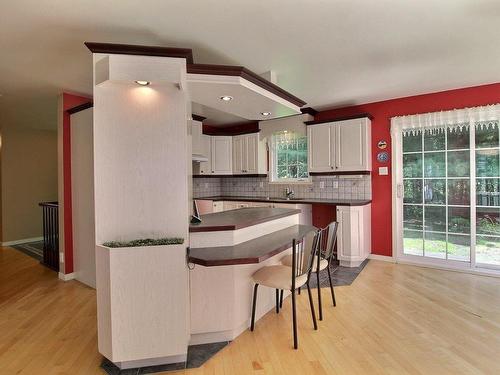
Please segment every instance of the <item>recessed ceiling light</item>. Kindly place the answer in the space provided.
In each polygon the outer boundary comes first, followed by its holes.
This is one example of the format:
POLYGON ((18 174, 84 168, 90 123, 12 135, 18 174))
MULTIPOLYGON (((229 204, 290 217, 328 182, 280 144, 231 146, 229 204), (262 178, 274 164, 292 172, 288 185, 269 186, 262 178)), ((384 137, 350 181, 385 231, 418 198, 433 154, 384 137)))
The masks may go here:
POLYGON ((220 100, 225 101, 229 101, 233 100, 233 97, 231 96, 222 96, 221 95, 220 100))
POLYGON ((270 116, 271 114, 271 112, 261 112, 261 115, 264 116, 270 116))
POLYGON ((149 85, 151 83, 148 81, 138 80, 134 82, 138 84, 138 85, 145 86, 149 85))

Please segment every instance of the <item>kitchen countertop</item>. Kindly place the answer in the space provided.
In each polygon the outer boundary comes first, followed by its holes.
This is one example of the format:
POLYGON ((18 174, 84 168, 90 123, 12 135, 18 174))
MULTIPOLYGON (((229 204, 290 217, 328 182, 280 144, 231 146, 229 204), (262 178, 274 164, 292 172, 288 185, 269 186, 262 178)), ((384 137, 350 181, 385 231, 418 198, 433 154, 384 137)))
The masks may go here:
POLYGON ((297 198, 288 200, 284 198, 276 198, 256 197, 249 197, 227 196, 214 196, 208 197, 193 198, 199 200, 226 201, 237 201, 260 202, 282 203, 301 204, 327 204, 339 206, 361 206, 369 204, 373 201, 365 199, 327 199, 305 198, 297 198))
POLYGON ((293 215, 298 214, 302 211, 298 209, 258 207, 260 208, 242 208, 242 209, 226 211, 201 215, 202 223, 190 224, 189 231, 192 232, 203 232, 222 231, 235 230, 293 215))
MULTIPOLYGON (((199 248, 191 248, 189 251, 189 262, 205 266, 221 266, 259 263, 290 248, 292 245, 293 238, 299 241, 309 232, 317 228, 307 225, 295 225, 236 245, 230 246, 199 248)), ((237 211, 244 211, 244 209, 237 211)))

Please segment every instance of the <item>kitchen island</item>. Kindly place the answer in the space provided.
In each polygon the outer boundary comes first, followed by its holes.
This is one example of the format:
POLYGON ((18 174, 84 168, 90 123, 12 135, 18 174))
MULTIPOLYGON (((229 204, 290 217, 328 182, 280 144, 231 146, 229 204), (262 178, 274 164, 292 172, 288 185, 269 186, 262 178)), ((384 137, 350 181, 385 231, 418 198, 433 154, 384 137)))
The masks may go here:
MULTIPOLYGON (((189 260, 191 264, 190 277, 191 313, 191 344, 197 344, 232 340, 250 326, 253 281, 251 275, 263 266, 278 264, 285 254, 290 253, 293 239, 300 241, 307 232, 316 229, 312 226, 299 224, 299 210, 283 208, 266 208, 245 208, 224 212, 201 215, 202 223, 190 225, 190 243, 189 260)), ((256 313, 256 320, 275 307, 275 290, 264 287, 259 295, 256 313)))

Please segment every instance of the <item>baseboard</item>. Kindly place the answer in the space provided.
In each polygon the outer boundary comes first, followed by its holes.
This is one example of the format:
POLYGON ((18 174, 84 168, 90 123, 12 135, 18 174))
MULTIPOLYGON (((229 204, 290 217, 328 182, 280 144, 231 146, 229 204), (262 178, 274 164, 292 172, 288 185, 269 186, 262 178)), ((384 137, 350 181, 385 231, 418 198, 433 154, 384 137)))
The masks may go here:
POLYGON ((22 244, 26 243, 42 241, 43 239, 43 237, 35 237, 33 238, 29 238, 11 241, 3 242, 2 241, 1 246, 10 246, 22 244))
POLYGON ((60 280, 67 281, 75 279, 75 275, 74 271, 73 273, 66 274, 59 272, 58 276, 60 280))
POLYGON ((370 254, 368 258, 368 259, 375 260, 384 261, 394 263, 396 263, 395 257, 382 255, 374 254, 370 254))

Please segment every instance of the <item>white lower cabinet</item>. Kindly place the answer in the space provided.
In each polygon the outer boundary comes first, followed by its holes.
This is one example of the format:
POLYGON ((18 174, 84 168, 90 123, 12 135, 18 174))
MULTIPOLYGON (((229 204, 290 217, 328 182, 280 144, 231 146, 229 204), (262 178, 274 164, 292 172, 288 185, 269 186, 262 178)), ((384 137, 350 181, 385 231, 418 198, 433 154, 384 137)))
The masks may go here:
POLYGON ((361 206, 337 206, 337 221, 339 224, 337 235, 337 245, 338 257, 341 266, 353 267, 357 267, 368 257, 371 252, 371 204, 361 206))

